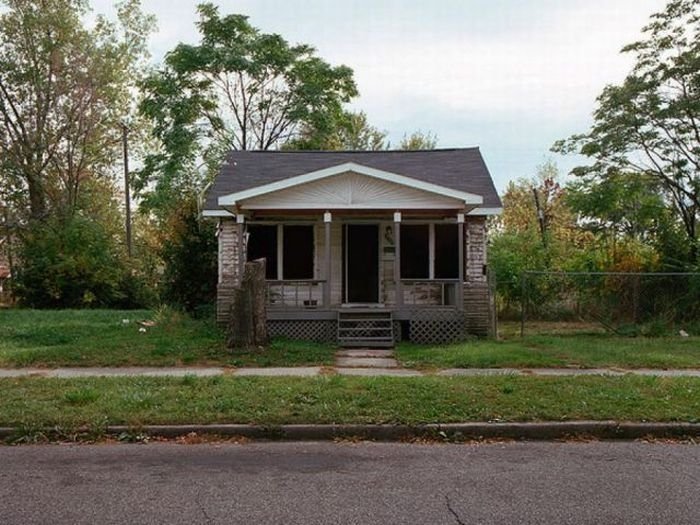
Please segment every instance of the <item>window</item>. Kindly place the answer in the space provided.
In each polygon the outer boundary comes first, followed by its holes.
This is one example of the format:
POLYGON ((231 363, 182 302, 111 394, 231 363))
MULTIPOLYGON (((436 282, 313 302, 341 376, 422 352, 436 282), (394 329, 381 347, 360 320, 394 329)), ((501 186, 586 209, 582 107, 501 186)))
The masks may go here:
POLYGON ((314 273, 314 229, 312 225, 269 225, 249 224, 248 229, 247 260, 250 261, 261 258, 266 259, 266 279, 270 280, 295 279, 313 279, 314 273))
POLYGON ((271 225, 248 225, 248 231, 249 235, 247 245, 247 260, 250 261, 262 258, 266 259, 266 279, 276 280, 278 276, 277 237, 277 226, 271 225))
POLYGON ((458 255, 459 251, 458 240, 458 226, 455 224, 434 224, 434 254, 435 259, 434 266, 434 277, 437 279, 454 279, 459 277, 459 266, 458 255))
POLYGON ((313 279, 314 247, 314 235, 313 226, 307 225, 285 225, 283 228, 283 279, 313 279))
POLYGON ((400 230, 401 270, 401 278, 406 279, 426 279, 430 277, 429 272, 429 225, 416 225, 402 224, 400 230))
POLYGON ((400 229, 401 257, 401 279, 459 279, 459 253, 458 224, 402 224, 400 229))

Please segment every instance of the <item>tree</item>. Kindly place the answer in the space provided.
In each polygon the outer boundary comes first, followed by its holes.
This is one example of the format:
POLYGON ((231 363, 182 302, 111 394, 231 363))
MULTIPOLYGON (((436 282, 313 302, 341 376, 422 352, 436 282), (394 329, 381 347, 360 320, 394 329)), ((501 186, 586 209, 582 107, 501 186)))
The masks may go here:
POLYGON ((404 134, 404 135, 399 145, 399 149, 404 150, 431 150, 436 148, 438 141, 438 136, 429 131, 425 132, 418 130, 409 135, 404 134))
POLYGON ((202 37, 199 45, 178 44, 166 57, 164 66, 148 77, 143 83, 144 99, 140 106, 142 114, 153 123, 154 135, 161 150, 147 157, 140 182, 142 192, 153 181, 149 203, 162 203, 170 195, 179 195, 184 188, 195 193, 201 190, 226 153, 232 149, 268 149, 281 147, 297 138, 305 126, 320 130, 326 129, 342 112, 342 106, 357 94, 351 68, 344 66, 333 67, 317 56, 314 49, 307 45, 291 45, 279 35, 264 33, 250 24, 246 16, 236 14, 221 16, 213 4, 205 3, 198 6, 199 20, 196 24, 202 37))
POLYGON ((645 174, 611 172, 604 179, 583 177, 568 184, 566 199, 571 209, 579 214, 582 228, 613 238, 629 237, 641 241, 651 241, 668 218, 669 214, 662 195, 658 180, 645 174))
POLYGON ((521 233, 531 231, 537 232, 544 245, 551 238, 566 241, 574 241, 579 234, 576 218, 569 207, 565 197, 566 191, 559 181, 560 177, 558 168, 553 162, 549 161, 537 168, 537 175, 530 179, 523 178, 509 183, 503 196, 504 212, 496 221, 496 228, 505 231, 521 233))
POLYGON ((592 165, 576 168, 573 173, 597 184, 621 175, 647 177, 655 181, 662 191, 665 203, 682 226, 686 239, 688 263, 698 263, 698 224, 700 209, 700 0, 671 0, 663 11, 652 16, 651 22, 643 29, 644 39, 627 46, 621 51, 635 55, 636 63, 631 72, 620 85, 608 85, 598 98, 593 125, 589 132, 555 144, 554 149, 561 152, 577 151, 593 160, 592 165))
POLYGON ((298 138, 286 144, 284 149, 321 150, 342 150, 375 151, 387 149, 388 145, 386 138, 389 133, 380 130, 369 123, 366 113, 362 111, 358 112, 344 111, 332 119, 332 123, 326 123, 321 130, 309 125, 304 126, 298 138))
POLYGON ((507 305, 520 300, 523 271, 594 271, 598 269, 593 234, 580 229, 576 216, 567 203, 567 188, 561 184, 558 168, 553 162, 547 162, 538 168, 536 176, 531 178, 522 178, 517 181, 510 182, 502 198, 504 210, 502 215, 493 221, 493 233, 490 238, 489 249, 489 263, 498 284, 500 296, 507 305))
POLYGON ((2 182, 6 193, 13 195, 17 209, 29 208, 31 219, 44 220, 53 209, 72 214, 76 207, 84 180, 110 173, 118 155, 118 123, 127 115, 137 66, 145 55, 145 40, 153 25, 153 19, 141 13, 139 0, 127 0, 117 5, 119 23, 114 25, 99 15, 92 29, 85 28, 82 21, 88 10, 86 0, 3 0, 8 10, 0 16, 0 122, 0 167, 5 175, 2 182))
MULTIPOLYGON (((391 149, 391 144, 387 137, 389 132, 381 130, 370 124, 365 111, 355 112, 348 111, 334 117, 323 129, 317 129, 311 126, 305 126, 297 139, 286 144, 285 149, 377 151, 391 149)), ((409 135, 405 134, 399 144, 398 149, 405 150, 424 150, 435 149, 437 142, 437 136, 430 132, 423 132, 419 130, 409 135)))

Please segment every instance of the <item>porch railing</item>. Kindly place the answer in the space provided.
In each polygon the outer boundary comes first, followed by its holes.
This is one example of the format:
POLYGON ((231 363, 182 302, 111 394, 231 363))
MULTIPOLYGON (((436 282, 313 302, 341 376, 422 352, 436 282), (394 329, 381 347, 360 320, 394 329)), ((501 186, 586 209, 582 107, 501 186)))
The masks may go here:
POLYGON ((401 285, 404 305, 413 306, 447 306, 458 307, 459 297, 458 288, 461 284, 459 279, 437 279, 427 280, 401 279, 401 285))
POLYGON ((323 306, 323 291, 326 284, 326 280, 267 280, 267 301, 268 307, 273 308, 313 309, 323 306))

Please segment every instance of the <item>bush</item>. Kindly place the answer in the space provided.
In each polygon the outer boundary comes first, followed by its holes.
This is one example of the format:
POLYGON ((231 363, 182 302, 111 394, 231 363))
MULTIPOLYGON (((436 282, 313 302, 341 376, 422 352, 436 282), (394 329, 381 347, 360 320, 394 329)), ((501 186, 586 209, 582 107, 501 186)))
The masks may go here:
POLYGON ((56 218, 33 224, 23 240, 20 252, 20 263, 15 280, 15 291, 21 304, 36 308, 63 308, 108 307, 132 308, 145 306, 143 294, 138 279, 129 272, 116 243, 99 222, 76 215, 68 218, 56 218))
POLYGON ((199 217, 196 202, 184 203, 171 219, 168 229, 170 236, 164 241, 162 255, 165 266, 162 287, 162 298, 167 302, 178 306, 191 313, 201 310, 203 305, 210 305, 214 303, 216 295, 218 257, 217 256, 217 242, 214 223, 199 217))

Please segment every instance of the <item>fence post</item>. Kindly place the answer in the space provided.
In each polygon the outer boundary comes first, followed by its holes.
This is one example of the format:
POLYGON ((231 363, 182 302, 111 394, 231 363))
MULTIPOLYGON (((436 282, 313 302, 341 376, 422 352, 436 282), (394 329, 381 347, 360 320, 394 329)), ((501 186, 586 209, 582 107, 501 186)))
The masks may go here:
POLYGON ((520 334, 521 338, 524 337, 525 326, 526 306, 526 292, 525 294, 526 286, 526 272, 521 272, 521 309, 520 330, 520 334))

